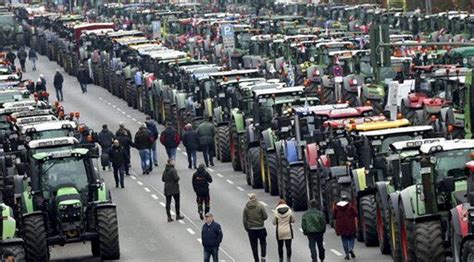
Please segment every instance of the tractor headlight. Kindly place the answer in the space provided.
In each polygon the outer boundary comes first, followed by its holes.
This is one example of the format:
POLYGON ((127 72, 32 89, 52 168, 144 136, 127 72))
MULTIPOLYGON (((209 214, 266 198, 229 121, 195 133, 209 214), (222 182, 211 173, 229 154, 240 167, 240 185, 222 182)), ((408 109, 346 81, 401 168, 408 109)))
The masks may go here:
POLYGON ((61 205, 60 204, 59 209, 63 211, 67 209, 67 205, 61 205))
POLYGON ((82 206, 81 203, 76 203, 72 205, 74 206, 72 207, 76 208, 80 208, 82 206))
POLYGON ((470 217, 474 218, 474 211, 471 211, 469 214, 470 217))

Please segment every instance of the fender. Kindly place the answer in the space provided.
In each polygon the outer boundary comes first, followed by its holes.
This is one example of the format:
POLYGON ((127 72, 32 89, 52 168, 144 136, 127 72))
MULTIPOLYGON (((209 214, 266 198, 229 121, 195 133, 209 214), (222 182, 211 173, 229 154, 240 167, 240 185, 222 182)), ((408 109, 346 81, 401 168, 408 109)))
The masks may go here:
POLYGON ((246 129, 246 140, 248 148, 259 146, 260 146, 260 141, 253 124, 250 124, 246 129))
POLYGON ((306 162, 311 170, 316 170, 318 167, 318 145, 315 143, 311 143, 306 146, 306 152, 305 156, 306 158, 306 162))
POLYGON ((389 194, 389 198, 388 200, 391 206, 393 207, 391 211, 394 212, 396 220, 397 219, 401 218, 400 217, 399 201, 400 201, 400 192, 398 191, 394 192, 389 194))
POLYGON ((383 182, 376 182, 376 189, 380 197, 380 199, 382 203, 382 207, 387 208, 388 208, 389 204, 388 200, 389 198, 389 182, 385 181, 383 182))
POLYGON ((218 126, 223 120, 222 116, 222 112, 221 107, 217 107, 213 109, 214 122, 217 123, 218 126))
POLYGON ((285 156, 289 164, 295 163, 296 162, 300 162, 299 158, 298 160, 297 149, 297 144, 295 140, 288 140, 287 142, 286 140, 286 145, 285 152, 286 152, 285 156))
POLYGON ((97 188, 97 197, 96 201, 100 203, 102 202, 106 202, 110 201, 110 200, 107 187, 105 183, 101 183, 101 186, 97 188))
POLYGON ((469 234, 468 230, 468 217, 467 219, 468 214, 467 203, 466 204, 462 204, 458 205, 450 210, 452 221, 453 229, 455 236, 460 236, 463 238, 467 236, 469 234))
POLYGON ((362 89, 362 93, 364 97, 368 99, 379 100, 383 100, 385 96, 385 90, 383 86, 379 85, 376 85, 370 84, 368 85, 363 85, 362 89))
POLYGON ((3 223, 2 230, 2 238, 3 240, 8 239, 10 239, 14 237, 16 232, 16 221, 14 218, 14 216, 12 208, 2 203, 1 206, 3 211, 2 212, 2 217, 5 219, 2 219, 2 225, 3 223))
POLYGON ((353 177, 355 186, 355 190, 356 196, 360 191, 364 191, 367 187, 366 179, 365 168, 360 168, 356 169, 353 169, 352 172, 353 177))
POLYGON ((275 138, 273 132, 270 128, 269 128, 261 132, 263 139, 263 145, 265 150, 268 151, 275 151, 274 140, 275 138))
POLYGON ((245 132, 244 121, 242 113, 240 113, 238 109, 233 109, 231 115, 232 113, 232 118, 234 122, 236 129, 237 133, 240 134, 244 133, 245 132))
MULTIPOLYGON (((403 207, 406 219, 416 219, 419 215, 415 213, 416 211, 416 206, 412 206, 412 198, 416 198, 416 185, 413 185, 406 188, 400 192, 400 195, 399 202, 400 200, 403 207)), ((424 206, 423 204, 423 208, 424 210, 424 206)))
POLYGON ((21 202, 22 210, 23 214, 27 214, 34 213, 36 208, 35 207, 33 200, 33 198, 29 191, 24 191, 21 196, 21 202))

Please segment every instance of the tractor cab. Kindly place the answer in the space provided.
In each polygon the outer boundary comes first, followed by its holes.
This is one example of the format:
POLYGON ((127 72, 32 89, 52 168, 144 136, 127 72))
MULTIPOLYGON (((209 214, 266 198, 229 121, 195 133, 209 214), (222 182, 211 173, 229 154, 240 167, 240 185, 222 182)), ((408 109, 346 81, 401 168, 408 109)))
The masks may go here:
POLYGON ((50 138, 38 139, 30 141, 27 146, 29 150, 29 155, 31 156, 37 153, 48 153, 56 151, 65 150, 71 150, 77 146, 79 142, 76 138, 72 137, 57 137, 55 138, 50 138))
POLYGON ((24 125, 19 128, 20 141, 28 142, 40 139, 51 139, 59 137, 73 137, 76 133, 77 124, 73 121, 63 120, 61 121, 57 121, 40 123, 28 125, 24 125))

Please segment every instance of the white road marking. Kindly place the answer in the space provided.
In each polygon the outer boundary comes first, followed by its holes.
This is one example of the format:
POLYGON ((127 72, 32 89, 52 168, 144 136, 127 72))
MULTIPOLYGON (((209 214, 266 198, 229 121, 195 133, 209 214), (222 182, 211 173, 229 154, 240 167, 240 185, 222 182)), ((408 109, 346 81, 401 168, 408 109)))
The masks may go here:
POLYGON ((99 100, 103 100, 103 98, 101 97, 99 97, 99 100))
POLYGON ((136 180, 136 177, 132 175, 133 176, 129 176, 134 180, 136 180))
POLYGON ((112 105, 113 108, 117 108, 116 105, 112 105))
POLYGON ((260 201, 260 203, 264 206, 268 206, 268 204, 264 203, 266 202, 260 201))
POLYGON ((189 155, 185 152, 182 153, 186 156, 189 155))
POLYGON ((334 249, 330 249, 331 252, 338 256, 342 256, 343 254, 334 249))
POLYGON ((202 239, 198 238, 197 237, 197 241, 201 244, 202 244, 202 239))
POLYGON ((243 187, 237 186, 236 188, 240 191, 245 191, 245 189, 241 188, 243 187))
POLYGON ((137 122, 140 126, 142 123, 143 122, 137 121, 137 122))
POLYGON ((303 232, 303 229, 301 228, 298 229, 300 230, 298 231, 303 232))
POLYGON ((137 185, 138 184, 142 186, 144 184, 140 181, 137 181, 137 185))
POLYGON ((223 177, 223 175, 219 173, 216 174, 216 175, 221 178, 223 177))
POLYGON ((111 103, 109 102, 106 103, 109 105, 111 105, 111 103))
POLYGON ((180 224, 185 224, 185 221, 183 220, 178 220, 180 224))
POLYGON ((133 121, 137 121, 137 119, 136 118, 132 118, 133 121))
POLYGON ((185 229, 192 235, 193 235, 196 233, 190 228, 185 229))
POLYGON ((126 112, 122 111, 119 112, 122 112, 123 115, 126 115, 126 112))
POLYGON ((181 148, 178 147, 177 150, 180 151, 181 151, 181 148))
POLYGON ((129 118, 131 118, 131 116, 129 115, 126 116, 129 118))
POLYGON ((228 182, 230 184, 234 184, 234 182, 228 179, 225 181, 228 182))
POLYGON ((150 195, 153 197, 151 198, 157 199, 159 199, 157 198, 159 197, 154 194, 150 195))
POLYGON ((143 189, 147 192, 150 192, 150 189, 146 187, 143 189))
POLYGON ((175 212, 171 210, 170 213, 173 215, 175 215, 175 212))
POLYGON ((211 172, 213 172, 215 171, 211 168, 209 168, 207 169, 211 172))
POLYGON ((160 205, 164 207, 166 206, 164 202, 160 202, 160 205))

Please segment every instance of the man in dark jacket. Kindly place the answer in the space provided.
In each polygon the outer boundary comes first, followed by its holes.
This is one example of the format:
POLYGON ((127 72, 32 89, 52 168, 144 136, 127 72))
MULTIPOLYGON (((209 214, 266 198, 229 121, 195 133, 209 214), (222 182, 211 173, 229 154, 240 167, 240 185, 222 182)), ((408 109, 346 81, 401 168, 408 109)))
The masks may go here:
POLYGON ((122 146, 120 145, 118 140, 114 140, 113 145, 110 151, 110 158, 112 163, 113 171, 116 187, 117 189, 119 186, 119 182, 122 189, 123 187, 124 189, 124 172, 125 156, 125 152, 122 146))
POLYGON ((135 135, 134 142, 135 147, 139 152, 140 157, 141 161, 141 166, 143 173, 143 175, 149 174, 151 171, 150 155, 150 151, 152 144, 152 140, 151 140, 149 131, 147 129, 145 124, 143 124, 139 129, 135 135))
POLYGON ((102 163, 104 171, 106 167, 110 168, 110 152, 112 145, 113 141, 115 140, 115 136, 112 132, 108 130, 108 125, 104 124, 101 131, 98 135, 98 142, 102 149, 102 154, 101 159, 103 159, 102 163), (109 158, 109 160, 104 160, 108 158, 109 158))
POLYGON ((29 60, 32 62, 32 70, 35 71, 36 71, 36 61, 38 58, 36 52, 34 48, 30 48, 28 55, 29 60))
POLYGON ((178 133, 173 127, 171 123, 168 123, 165 130, 161 133, 160 137, 160 141, 165 148, 169 159, 175 160, 176 158, 176 150, 178 146, 180 143, 180 138, 178 133))
POLYGON ((117 130, 115 135, 120 144, 123 148, 125 152, 125 156, 124 169, 125 173, 128 177, 129 174, 130 158, 131 157, 130 152, 131 154, 130 149, 132 145, 132 138, 131 133, 126 127, 125 129, 124 123, 121 122, 119 125, 119 129, 117 130))
POLYGON ((205 216, 206 218, 205 223, 202 228, 201 238, 204 251, 204 262, 209 262, 212 255, 213 262, 218 262, 218 255, 219 247, 222 241, 223 237, 223 233, 220 224, 214 221, 214 217, 213 214, 208 212, 205 216))
POLYGON ((34 91, 37 92, 46 91, 46 87, 44 81, 43 82, 41 78, 38 78, 35 84, 35 86, 34 91))
POLYGON ((192 129, 192 125, 188 123, 185 127, 186 130, 183 136, 183 145, 185 146, 188 159, 188 167, 190 170, 193 166, 193 168, 196 169, 196 160, 197 162, 196 152, 198 148, 199 139, 198 135, 196 131, 192 129))
POLYGON ((11 49, 7 52, 6 57, 6 58, 14 68, 15 65, 15 62, 16 56, 12 51, 11 49))
POLYGON ((146 119, 145 123, 149 132, 150 132, 153 142, 151 149, 151 157, 155 166, 157 167, 158 165, 158 161, 156 147, 156 141, 158 140, 159 134, 158 130, 155 123, 151 118, 152 117, 147 116, 146 119))
POLYGON ((197 132, 199 139, 200 144, 203 152, 203 156, 205 161, 206 166, 209 167, 209 165, 214 166, 213 160, 214 148, 214 139, 215 131, 214 126, 212 122, 212 117, 208 117, 208 121, 201 123, 198 127, 197 132))
POLYGON ((80 84, 82 92, 85 93, 87 92, 87 85, 89 78, 88 74, 84 65, 82 64, 81 64, 78 70, 77 77, 78 81, 80 84))
POLYGON ((212 181, 212 177, 210 175, 205 169, 204 165, 200 164, 196 172, 193 174, 192 181, 193 188, 196 194, 198 207, 198 212, 201 220, 204 219, 203 214, 208 213, 210 210, 210 204, 209 185, 212 181), (205 203, 204 213, 203 212, 203 203, 205 203))
POLYGON ((17 53, 17 56, 20 62, 22 72, 26 72, 25 67, 26 60, 28 56, 26 51, 25 51, 23 47, 19 49, 17 53))
POLYGON ((266 229, 264 225, 264 221, 268 218, 265 208, 257 199, 255 193, 251 193, 249 196, 249 200, 246 205, 243 212, 243 223, 244 227, 248 234, 253 255, 255 262, 259 262, 258 247, 258 243, 260 240, 261 252, 261 260, 265 262, 266 252, 266 239, 267 233, 266 229))
POLYGON ((333 213, 333 220, 335 220, 335 230, 337 235, 341 237, 345 254, 346 254, 345 259, 348 260, 350 259, 349 254, 352 258, 356 258, 353 250, 355 243, 356 228, 356 224, 355 220, 357 216, 356 210, 349 201, 348 195, 342 195, 340 201, 337 203, 333 213))
POLYGON ((180 215, 180 198, 179 181, 180 179, 175 168, 175 163, 173 159, 169 159, 162 176, 162 182, 164 182, 164 194, 166 198, 166 210, 168 218, 168 222, 172 222, 174 220, 171 216, 171 201, 173 197, 175 202, 176 216, 176 220, 184 219, 184 217, 180 215))
POLYGON ((53 83, 56 92, 57 100, 59 101, 63 101, 63 93, 62 91, 64 78, 63 77, 59 70, 60 69, 56 69, 56 72, 54 76, 53 83))
POLYGON ((320 261, 324 261, 325 257, 325 250, 323 244, 323 237, 326 230, 326 225, 325 216, 318 208, 318 202, 314 199, 310 201, 310 209, 303 215, 301 224, 302 226, 303 234, 307 236, 309 242, 309 246, 311 254, 312 262, 318 262, 317 256, 316 245, 317 243, 319 253, 319 257, 320 261))

